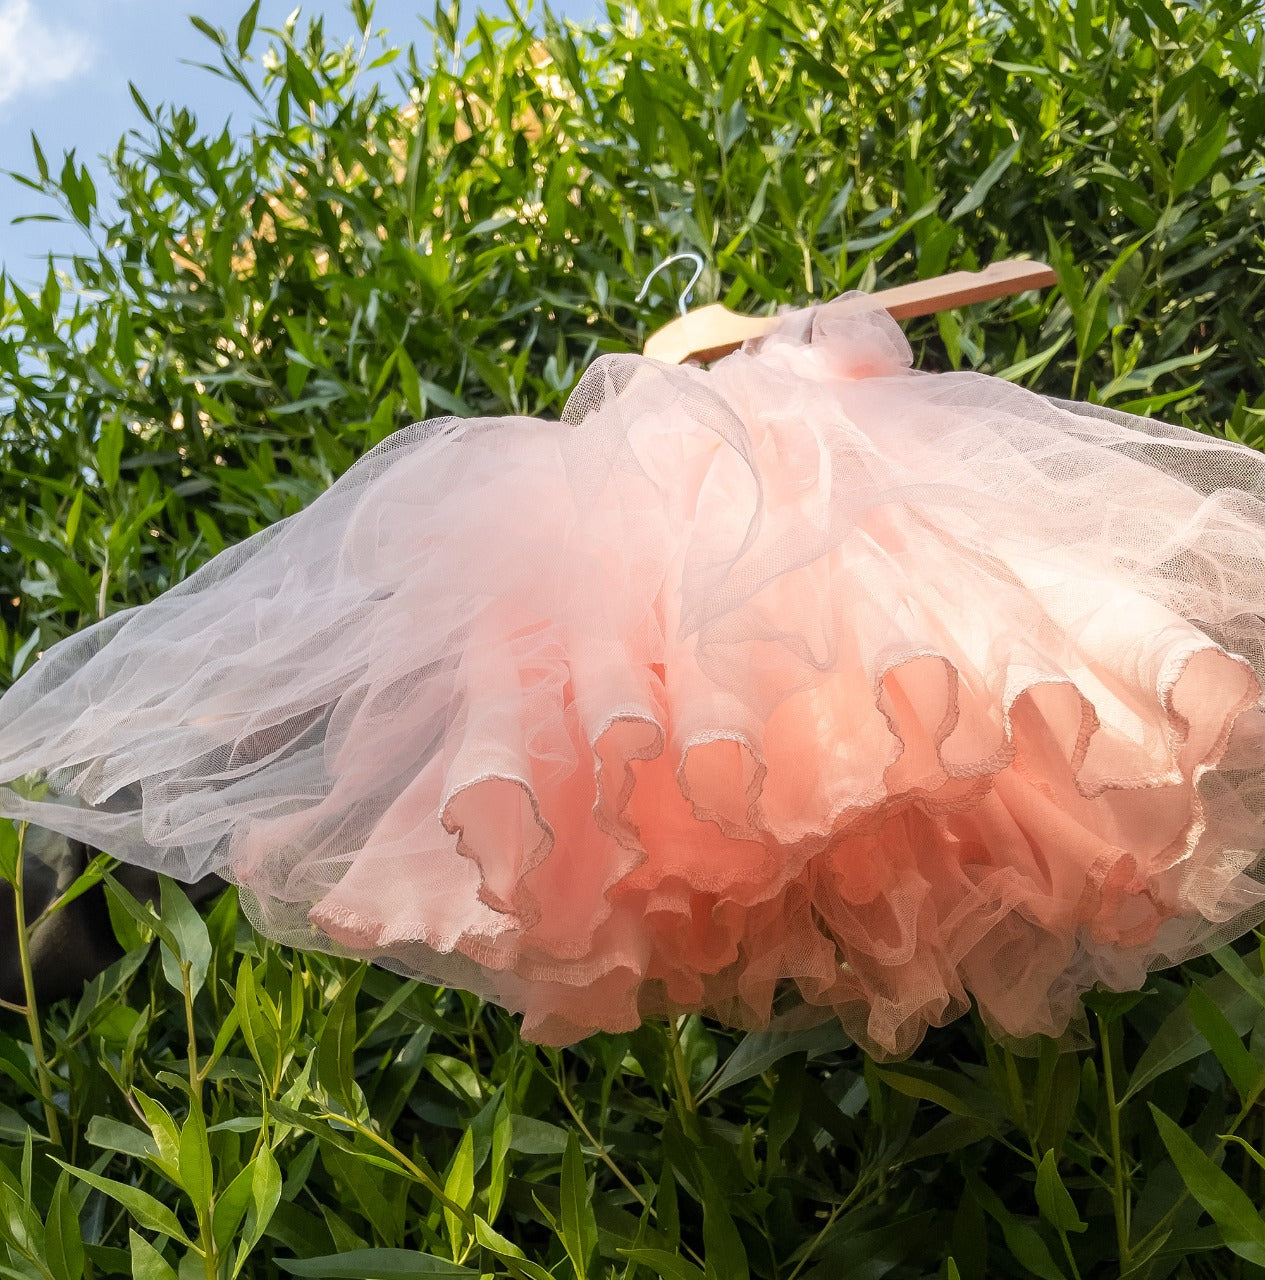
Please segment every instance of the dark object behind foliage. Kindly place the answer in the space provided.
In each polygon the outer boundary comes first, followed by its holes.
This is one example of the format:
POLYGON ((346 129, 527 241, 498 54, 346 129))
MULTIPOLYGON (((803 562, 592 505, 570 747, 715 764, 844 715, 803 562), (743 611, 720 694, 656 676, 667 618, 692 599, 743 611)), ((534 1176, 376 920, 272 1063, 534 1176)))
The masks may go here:
MULTIPOLYGON (((36 996, 41 1005, 78 994, 84 984, 123 954, 112 930, 103 887, 98 884, 58 911, 33 931, 30 941, 31 959, 36 996)), ((24 880, 27 922, 31 922, 84 871, 96 852, 86 845, 31 826, 25 841, 24 880)), ((14 893, 10 885, 0 881, 0 998, 16 1003, 25 1000, 15 925, 14 893)), ((118 866, 115 877, 136 899, 159 901, 158 875, 138 867, 118 866)), ((192 901, 204 900, 224 884, 213 875, 185 888, 192 901)))

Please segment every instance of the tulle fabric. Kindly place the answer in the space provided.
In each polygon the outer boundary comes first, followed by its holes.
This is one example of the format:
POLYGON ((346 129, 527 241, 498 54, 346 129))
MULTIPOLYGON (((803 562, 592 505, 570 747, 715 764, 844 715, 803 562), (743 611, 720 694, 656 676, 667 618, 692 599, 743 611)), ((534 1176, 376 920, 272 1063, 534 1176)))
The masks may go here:
POLYGON ((259 930, 295 945, 361 955, 429 981, 467 988, 524 1014, 524 1035, 554 1044, 635 1027, 643 1016, 698 1009, 755 1028, 789 1004, 839 1018, 875 1054, 898 1057, 974 1002, 995 1034, 1063 1034, 1088 987, 1136 988, 1147 972, 1227 940, 1265 915, 1257 867, 1265 841, 1265 459, 1249 449, 1152 421, 1044 398, 985 375, 916 373, 898 326, 847 301, 790 315, 775 334, 701 371, 624 355, 596 360, 557 423, 525 418, 444 420, 407 428, 368 454, 310 508, 221 555, 166 595, 57 644, 0 701, 0 809, 181 878, 215 871, 235 881, 259 930))

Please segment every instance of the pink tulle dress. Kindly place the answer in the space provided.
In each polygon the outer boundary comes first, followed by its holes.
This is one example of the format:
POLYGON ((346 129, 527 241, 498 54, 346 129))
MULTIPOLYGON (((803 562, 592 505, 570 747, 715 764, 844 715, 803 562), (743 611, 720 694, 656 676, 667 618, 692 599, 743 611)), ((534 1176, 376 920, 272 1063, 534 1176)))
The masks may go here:
POLYGON ((1224 942, 1265 916, 1257 865, 1265 848, 1265 456, 1226 441, 1089 405, 1054 401, 986 375, 912 372, 910 349, 894 321, 837 304, 789 314, 775 333, 703 370, 623 355, 596 359, 559 420, 449 419, 406 428, 372 451, 309 508, 222 554, 167 594, 56 645, 0 702, 0 809, 180 878, 216 871, 239 885, 247 913, 262 932, 294 945, 362 956, 431 982, 467 988, 523 1015, 524 1036, 553 1044, 636 1027, 643 1017, 696 1009, 753 1028, 787 1006, 835 1017, 872 1053, 897 1057, 972 1004, 1001 1037, 1064 1033, 1088 988, 1135 989, 1148 971, 1224 942))

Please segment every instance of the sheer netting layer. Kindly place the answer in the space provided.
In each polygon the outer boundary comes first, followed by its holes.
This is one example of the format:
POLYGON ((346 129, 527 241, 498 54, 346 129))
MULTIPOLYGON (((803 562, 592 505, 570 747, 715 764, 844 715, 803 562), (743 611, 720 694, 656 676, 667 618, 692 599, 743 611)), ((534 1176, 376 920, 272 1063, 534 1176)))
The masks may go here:
POLYGON ((701 1009, 741 1026, 763 1026, 787 1000, 837 1017, 872 1052, 898 1056, 974 1002, 997 1035, 1063 1034, 1088 987, 1136 988, 1147 972, 1227 940, 1265 915, 1256 868, 1265 844, 1265 457, 1239 446, 1159 423, 1045 398, 984 375, 915 373, 898 326, 847 301, 789 317, 775 334, 703 371, 630 356, 596 360, 560 420, 445 420, 406 429, 370 452, 310 508, 226 552, 155 602, 114 617, 54 647, 0 701, 0 778, 0 809, 181 878, 217 871, 237 882, 257 927, 287 943, 361 955, 433 982, 468 988, 523 1014, 525 1035, 554 1043, 635 1027, 644 1015, 701 1009))

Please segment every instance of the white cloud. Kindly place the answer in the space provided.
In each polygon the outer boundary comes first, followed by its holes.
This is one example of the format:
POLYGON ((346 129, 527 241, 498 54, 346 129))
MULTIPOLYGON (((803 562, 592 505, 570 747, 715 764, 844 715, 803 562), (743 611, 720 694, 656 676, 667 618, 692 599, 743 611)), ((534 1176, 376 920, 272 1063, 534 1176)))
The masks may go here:
POLYGON ((70 79, 88 68, 92 61, 91 44, 83 34, 47 23, 35 9, 30 0, 0 0, 0 105, 27 93, 70 79))

